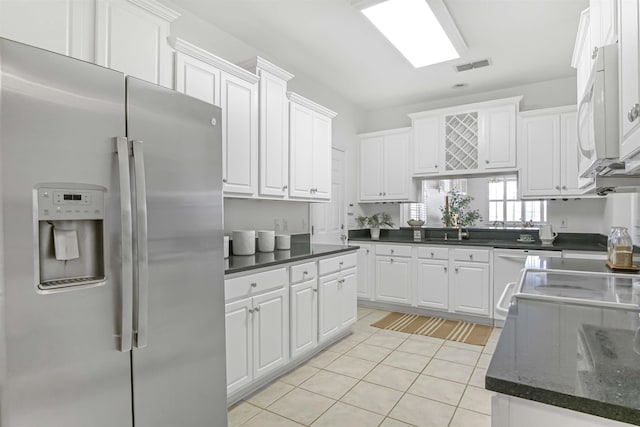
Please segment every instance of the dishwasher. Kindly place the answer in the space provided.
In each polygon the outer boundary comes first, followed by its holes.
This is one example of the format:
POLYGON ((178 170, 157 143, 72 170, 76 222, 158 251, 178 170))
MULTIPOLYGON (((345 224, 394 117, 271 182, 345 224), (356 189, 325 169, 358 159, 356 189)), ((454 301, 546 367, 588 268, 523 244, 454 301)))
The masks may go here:
POLYGON ((493 254, 493 288, 494 326, 503 326, 506 316, 494 309, 508 283, 514 282, 518 281, 525 266, 525 261, 528 256, 553 257, 562 258, 562 251, 515 249, 494 249, 493 254))

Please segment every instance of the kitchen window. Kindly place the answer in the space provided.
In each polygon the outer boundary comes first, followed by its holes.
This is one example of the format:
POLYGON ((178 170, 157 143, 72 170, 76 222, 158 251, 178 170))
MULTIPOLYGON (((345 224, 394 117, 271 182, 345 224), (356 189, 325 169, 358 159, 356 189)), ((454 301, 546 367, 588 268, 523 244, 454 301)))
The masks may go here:
POLYGON ((514 225, 532 221, 536 223, 546 222, 547 216, 547 203, 545 200, 525 201, 518 199, 517 180, 517 176, 500 176, 489 179, 489 212, 488 219, 490 223, 501 223, 504 225, 514 225))

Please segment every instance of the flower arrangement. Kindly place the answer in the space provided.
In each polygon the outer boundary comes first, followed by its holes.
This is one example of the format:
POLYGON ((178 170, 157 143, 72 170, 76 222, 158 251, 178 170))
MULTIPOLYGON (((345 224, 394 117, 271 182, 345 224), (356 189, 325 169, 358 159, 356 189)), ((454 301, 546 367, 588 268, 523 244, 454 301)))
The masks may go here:
POLYGON ((370 216, 360 216, 356 218, 356 220, 360 228, 379 228, 382 226, 394 227, 394 224, 391 220, 391 215, 384 213, 377 213, 370 216))
POLYGON ((473 198, 465 193, 453 190, 454 191, 449 192, 445 199, 445 206, 440 208, 442 215, 441 219, 446 227, 457 227, 455 226, 466 227, 473 226, 477 221, 482 219, 478 209, 472 210, 468 209, 468 207, 473 198))

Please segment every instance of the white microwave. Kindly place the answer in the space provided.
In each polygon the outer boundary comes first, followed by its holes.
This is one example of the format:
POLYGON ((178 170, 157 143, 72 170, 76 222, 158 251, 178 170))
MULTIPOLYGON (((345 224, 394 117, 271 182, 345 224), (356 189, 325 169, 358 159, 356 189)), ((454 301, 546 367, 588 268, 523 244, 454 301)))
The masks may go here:
POLYGON ((592 70, 584 92, 578 105, 577 120, 578 157, 580 183, 581 187, 591 184, 596 175, 606 176, 624 174, 624 163, 619 161, 619 126, 618 77, 618 44, 613 44, 598 48, 592 70))

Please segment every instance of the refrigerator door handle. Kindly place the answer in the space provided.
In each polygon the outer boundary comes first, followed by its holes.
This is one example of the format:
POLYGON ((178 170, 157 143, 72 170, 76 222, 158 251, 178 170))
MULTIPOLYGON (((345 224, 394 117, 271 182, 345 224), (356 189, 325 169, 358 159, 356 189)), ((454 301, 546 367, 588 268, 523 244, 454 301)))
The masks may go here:
POLYGON ((146 190, 143 141, 137 140, 132 141, 133 151, 135 186, 136 208, 137 244, 137 278, 136 282, 138 299, 135 311, 136 329, 136 348, 142 348, 147 345, 148 335, 148 299, 149 295, 148 274, 148 240, 147 217, 146 190))
POLYGON ((132 325, 133 319, 132 315, 133 305, 133 269, 132 236, 132 219, 131 215, 132 209, 129 164, 129 150, 127 137, 118 137, 116 140, 116 150, 118 158, 119 181, 121 210, 121 304, 121 351, 126 352, 130 351, 132 347, 132 325))

